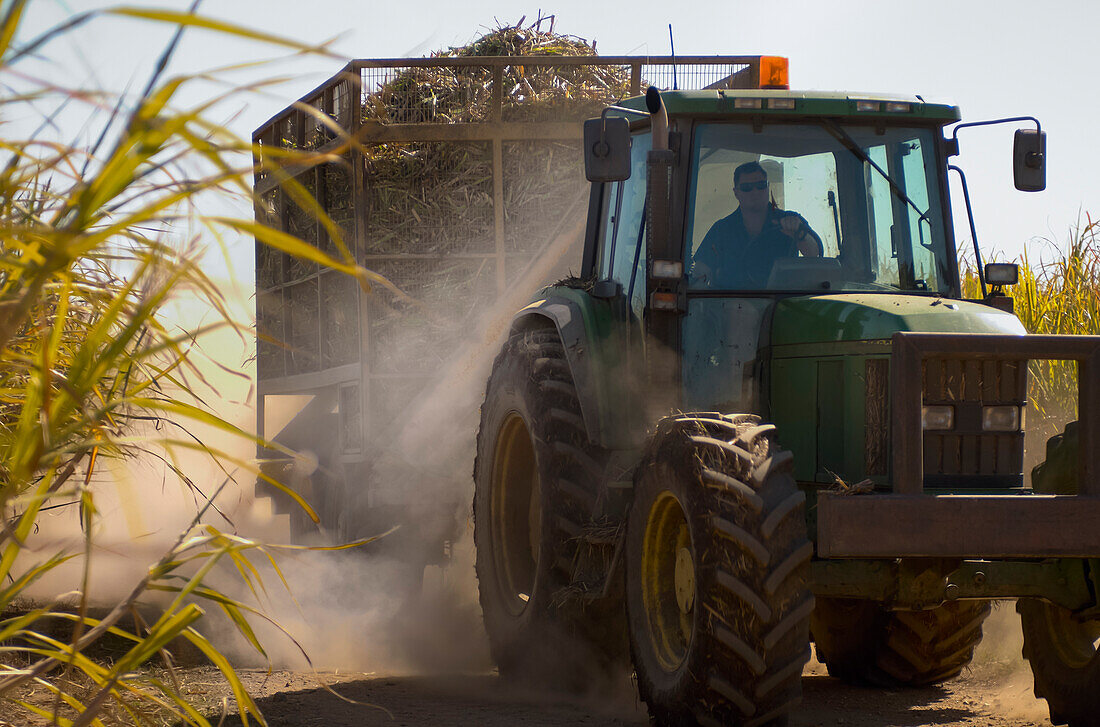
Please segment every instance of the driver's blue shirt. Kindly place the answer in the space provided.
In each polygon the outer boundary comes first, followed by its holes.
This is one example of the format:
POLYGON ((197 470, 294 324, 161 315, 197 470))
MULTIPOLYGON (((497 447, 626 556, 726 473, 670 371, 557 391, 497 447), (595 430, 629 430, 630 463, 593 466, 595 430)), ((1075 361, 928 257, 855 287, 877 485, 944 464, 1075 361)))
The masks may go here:
POLYGON ((777 259, 798 257, 799 252, 796 240, 783 233, 779 223, 782 218, 792 215, 798 218, 821 248, 820 240, 800 215, 771 206, 759 235, 751 238, 743 221, 740 209, 714 223, 701 242, 692 260, 690 280, 693 287, 715 289, 758 289, 766 287, 773 264, 777 259))

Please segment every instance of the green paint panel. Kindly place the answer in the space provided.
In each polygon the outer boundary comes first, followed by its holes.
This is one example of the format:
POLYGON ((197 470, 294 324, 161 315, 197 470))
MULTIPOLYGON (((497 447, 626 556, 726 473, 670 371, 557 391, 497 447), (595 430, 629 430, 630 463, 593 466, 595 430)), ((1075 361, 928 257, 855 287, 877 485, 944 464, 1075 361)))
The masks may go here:
POLYGON ((838 476, 851 485, 867 480, 877 485, 887 484, 886 473, 868 474, 866 440, 867 434, 867 362, 870 357, 851 344, 852 351, 846 355, 790 357, 773 357, 772 364, 770 420, 779 428, 779 442, 794 453, 794 478, 800 482, 835 483, 838 476))
POLYGON ((867 474, 866 439, 866 374, 868 355, 852 344, 847 355, 791 357, 777 357, 772 360, 770 419, 777 425, 781 445, 794 453, 795 480, 832 485, 838 476, 849 485, 869 479, 876 486, 887 482, 885 474, 867 474))
POLYGON ((817 423, 816 419, 817 383, 816 360, 808 358, 796 359, 773 359, 772 366, 771 401, 771 420, 777 427, 779 444, 794 453, 794 475, 796 480, 804 482, 814 481, 817 467, 815 452, 817 441, 817 423))
POLYGON ((897 331, 921 331, 928 332, 1025 334, 1026 330, 1014 315, 978 303, 928 296, 856 293, 818 296, 800 296, 782 300, 777 304, 772 333, 772 345, 776 347, 848 341, 865 341, 888 339, 897 331))
POLYGON ((828 481, 831 476, 838 475, 847 469, 845 459, 844 445, 847 432, 846 419, 844 373, 844 360, 818 360, 817 365, 817 470, 816 474, 818 481, 828 481))
MULTIPOLYGON (((795 453, 795 476, 799 481, 832 484, 836 475, 850 485, 869 479, 877 486, 888 483, 883 463, 873 475, 868 475, 867 386, 868 360, 888 358, 890 338, 898 331, 1025 334, 1023 327, 1014 316, 977 303, 926 296, 879 294, 839 294, 788 298, 777 303, 772 332, 771 418, 779 429, 781 442, 795 453)), ((889 390, 882 384, 881 397, 889 390)))

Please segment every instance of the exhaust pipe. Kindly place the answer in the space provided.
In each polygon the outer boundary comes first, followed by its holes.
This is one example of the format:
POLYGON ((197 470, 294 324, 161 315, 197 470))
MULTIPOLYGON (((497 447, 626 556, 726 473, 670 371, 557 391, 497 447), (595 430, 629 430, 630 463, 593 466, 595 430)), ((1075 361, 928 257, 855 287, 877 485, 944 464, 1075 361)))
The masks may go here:
POLYGON ((654 86, 649 86, 646 92, 645 99, 647 109, 651 116, 652 150, 668 150, 668 120, 666 108, 662 101, 660 91, 654 86))

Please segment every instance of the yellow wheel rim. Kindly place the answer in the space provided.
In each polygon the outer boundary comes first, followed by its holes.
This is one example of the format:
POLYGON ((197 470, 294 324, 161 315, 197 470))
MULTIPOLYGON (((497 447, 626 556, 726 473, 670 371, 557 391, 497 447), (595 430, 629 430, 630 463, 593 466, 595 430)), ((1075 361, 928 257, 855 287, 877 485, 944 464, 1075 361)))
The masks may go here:
POLYGON ((1075 669, 1083 669, 1087 667, 1100 649, 1100 621, 1095 620, 1079 621, 1067 610, 1047 604, 1043 604, 1046 626, 1051 644, 1064 664, 1075 669))
POLYGON ((496 443, 491 486, 491 516, 493 535, 493 555, 498 586, 507 609, 514 615, 520 615, 526 607, 534 587, 537 568, 541 527, 540 484, 531 436, 523 419, 517 413, 511 413, 499 430, 496 443))
POLYGON ((659 494, 649 512, 643 539, 640 575, 645 621, 658 663, 667 672, 674 672, 682 665, 689 651, 695 607, 695 553, 684 511, 679 500, 671 493, 666 491, 659 494))

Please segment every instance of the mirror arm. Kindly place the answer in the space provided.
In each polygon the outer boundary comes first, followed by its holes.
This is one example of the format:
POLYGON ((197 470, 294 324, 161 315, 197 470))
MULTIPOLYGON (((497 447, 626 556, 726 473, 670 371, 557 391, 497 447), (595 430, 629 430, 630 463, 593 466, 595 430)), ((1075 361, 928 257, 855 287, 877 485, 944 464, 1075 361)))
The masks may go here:
POLYGON ((610 151, 609 145, 606 140, 606 125, 608 113, 613 111, 628 114, 633 114, 643 116, 649 116, 648 113, 624 107, 616 106, 608 106, 603 109, 600 118, 601 122, 600 131, 600 136, 596 148, 594 152, 597 157, 604 157, 608 155, 610 151))
MULTIPOLYGON (((967 128, 1029 121, 1035 123, 1036 134, 1041 134, 1041 125, 1039 120, 1032 116, 1017 116, 991 120, 956 124, 952 129, 951 137, 948 142, 948 156, 958 155, 959 151, 957 136, 960 129, 967 128)), ((1039 154, 1029 154, 1028 167, 1037 168, 1041 163, 1039 154)))
POLYGON ((988 295, 981 256, 976 233, 976 229, 966 179, 962 169, 954 165, 948 165, 948 170, 952 170, 958 173, 960 179, 972 237, 978 275, 983 299, 988 295))
POLYGON ((612 111, 627 114, 632 114, 634 115, 648 117, 649 113, 647 112, 620 106, 606 106, 601 113, 601 118, 606 118, 607 114, 612 111))

